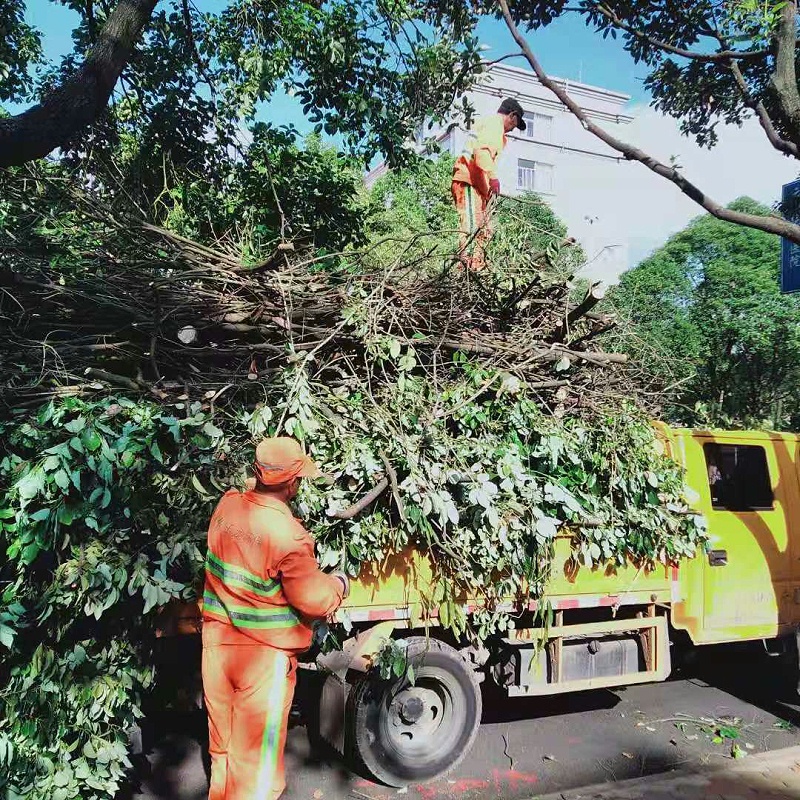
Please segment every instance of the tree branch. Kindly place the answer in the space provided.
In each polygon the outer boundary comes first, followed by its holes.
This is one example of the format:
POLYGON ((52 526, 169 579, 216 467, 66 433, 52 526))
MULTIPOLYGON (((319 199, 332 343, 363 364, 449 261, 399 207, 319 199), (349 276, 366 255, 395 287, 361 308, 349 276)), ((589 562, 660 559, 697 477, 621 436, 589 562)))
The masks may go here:
POLYGON ((605 286, 599 282, 595 282, 589 287, 583 300, 577 305, 571 309, 555 330, 550 338, 552 341, 559 342, 563 341, 572 326, 579 320, 587 314, 604 298, 606 291, 605 286))
POLYGON ((79 131, 96 120, 107 105, 117 80, 132 54, 134 47, 148 24, 158 0, 119 0, 80 69, 60 86, 48 93, 41 103, 18 115, 0 120, 0 167, 16 166, 45 156, 66 142, 79 131))
POLYGON ((797 5, 796 0, 785 3, 780 13, 780 20, 775 35, 775 69, 770 81, 777 98, 785 126, 792 141, 800 150, 800 92, 798 88, 795 62, 796 52, 796 27, 797 5))
POLYGON ((762 58, 769 55, 770 51, 766 49, 751 51, 739 51, 727 49, 713 53, 703 53, 675 46, 650 36, 642 31, 638 30, 623 20, 614 12, 602 4, 598 4, 593 7, 614 26, 642 40, 663 51, 688 59, 706 62, 727 62, 731 60, 740 60, 762 58))
POLYGON ((678 168, 664 164, 637 147, 618 139, 593 122, 562 86, 550 78, 544 70, 512 18, 507 0, 498 0, 506 24, 512 36, 521 49, 540 82, 553 93, 580 122, 585 129, 629 160, 640 162, 653 172, 675 184, 682 192, 716 218, 782 236, 800 245, 800 226, 776 216, 761 216, 744 213, 726 208, 712 199, 682 175, 678 168))
POLYGON ((332 518, 342 520, 348 520, 353 518, 358 514, 365 509, 381 495, 389 487, 389 478, 382 478, 377 485, 358 501, 346 509, 335 512, 331 515, 332 518))
POLYGON ((779 151, 796 158, 800 157, 800 149, 797 144, 783 139, 778 133, 766 108, 761 100, 757 100, 752 94, 738 65, 735 60, 731 60, 728 65, 744 103, 753 111, 772 146, 779 151))

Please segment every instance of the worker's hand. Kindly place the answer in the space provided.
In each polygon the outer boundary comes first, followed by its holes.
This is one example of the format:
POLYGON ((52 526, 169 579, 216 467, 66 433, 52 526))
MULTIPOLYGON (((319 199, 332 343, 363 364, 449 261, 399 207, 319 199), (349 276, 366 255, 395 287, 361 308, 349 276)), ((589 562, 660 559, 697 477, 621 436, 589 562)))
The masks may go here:
POLYGON ((350 590, 350 581, 348 576, 343 572, 338 570, 330 573, 335 577, 341 581, 343 588, 343 598, 347 598, 349 594, 350 590))
POLYGON ((499 179, 495 178, 489 180, 490 195, 495 196, 499 196, 501 191, 499 179))

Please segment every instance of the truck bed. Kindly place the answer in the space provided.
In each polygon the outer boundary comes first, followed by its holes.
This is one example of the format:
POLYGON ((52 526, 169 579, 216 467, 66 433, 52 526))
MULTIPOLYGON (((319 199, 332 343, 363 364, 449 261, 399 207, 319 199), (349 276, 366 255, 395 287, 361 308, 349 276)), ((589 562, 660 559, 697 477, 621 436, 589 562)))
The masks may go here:
MULTIPOLYGON (((651 570, 640 569, 630 564, 616 569, 576 567, 570 557, 572 539, 568 534, 556 538, 552 575, 544 597, 557 610, 566 609, 670 602, 673 584, 677 579, 677 571, 661 565, 651 570)), ((405 552, 388 557, 383 563, 364 564, 358 578, 353 582, 350 595, 341 607, 353 622, 407 619, 414 625, 422 622, 427 616, 436 619, 436 609, 425 610, 423 598, 432 594, 434 580, 431 559, 424 551, 409 547, 405 552)), ((477 592, 461 599, 469 611, 482 607, 481 594, 477 592)), ((511 611, 535 610, 535 603, 530 603, 527 609, 520 608, 514 597, 504 599, 502 608, 511 611)))

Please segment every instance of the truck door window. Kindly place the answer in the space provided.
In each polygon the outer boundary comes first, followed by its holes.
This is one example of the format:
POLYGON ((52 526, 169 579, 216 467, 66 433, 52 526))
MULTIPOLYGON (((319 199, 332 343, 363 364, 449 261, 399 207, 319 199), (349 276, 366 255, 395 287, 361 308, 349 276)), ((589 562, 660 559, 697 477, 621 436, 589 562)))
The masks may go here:
POLYGON ((708 479, 713 508, 737 511, 747 511, 773 508, 773 494, 764 447, 751 445, 735 445, 707 443, 704 448, 708 479))

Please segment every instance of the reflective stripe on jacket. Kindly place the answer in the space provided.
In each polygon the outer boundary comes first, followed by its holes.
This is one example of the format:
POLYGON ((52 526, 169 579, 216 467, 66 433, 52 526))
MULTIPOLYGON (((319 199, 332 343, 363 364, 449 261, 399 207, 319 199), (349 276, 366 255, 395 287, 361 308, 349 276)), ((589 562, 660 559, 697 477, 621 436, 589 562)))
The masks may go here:
POLYGON ((313 540, 291 513, 288 506, 275 498, 253 491, 241 493, 232 490, 223 496, 209 524, 203 603, 203 639, 205 645, 242 643, 265 644, 289 652, 302 652, 311 645, 313 622, 331 615, 341 602, 343 588, 339 580, 320 571, 315 557, 313 540))

